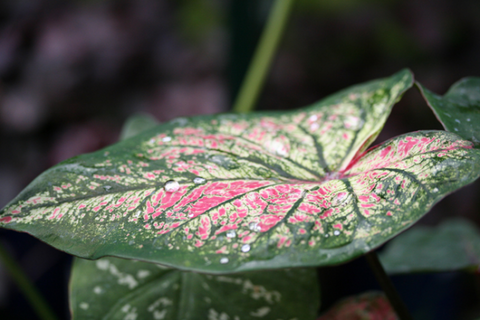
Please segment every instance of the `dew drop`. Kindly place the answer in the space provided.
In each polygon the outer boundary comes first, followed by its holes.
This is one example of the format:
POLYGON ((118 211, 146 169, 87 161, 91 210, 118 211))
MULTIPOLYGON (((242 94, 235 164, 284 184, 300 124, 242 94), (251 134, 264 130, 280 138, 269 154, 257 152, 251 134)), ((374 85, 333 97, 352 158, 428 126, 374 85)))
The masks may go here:
POLYGON ((173 180, 170 180, 166 182, 164 187, 166 192, 175 192, 179 190, 180 186, 178 182, 173 180))
POLYGON ((220 263, 223 264, 225 264, 229 262, 229 259, 227 257, 223 257, 220 259, 220 263))
POLYGON ((199 177, 197 177, 193 179, 193 182, 196 184, 202 184, 206 182, 206 179, 199 177))
POLYGON ((245 253, 250 251, 251 247, 249 244, 246 244, 241 247, 241 251, 245 253))
POLYGON ((336 236, 340 235, 340 231, 339 230, 335 230, 334 233, 335 237, 336 236))
POLYGON ((111 189, 111 186, 107 185, 102 188, 106 189, 104 190, 107 191, 111 189))
POLYGON ((281 142, 277 141, 273 141, 273 142, 270 147, 274 152, 276 155, 280 156, 285 157, 288 155, 288 151, 285 145, 281 142))
POLYGON ((438 188, 434 188, 432 191, 435 193, 437 193, 439 191, 438 188))
POLYGON ((257 232, 261 231, 261 227, 259 226, 257 222, 252 222, 250 223, 249 224, 249 229, 253 231, 257 232))
POLYGON ((324 237, 327 238, 329 237, 329 234, 325 234, 324 237))
POLYGON ((345 206, 349 203, 350 199, 350 197, 348 193, 344 192, 341 192, 336 195, 336 196, 332 201, 332 205, 335 206, 345 206))
POLYGON ((163 142, 168 142, 172 140, 172 138, 168 136, 167 136, 163 138, 162 139, 163 142))
POLYGON ((468 123, 469 122, 472 120, 469 118, 466 119, 468 123))
POLYGON ((309 120, 313 122, 313 121, 317 121, 318 120, 318 116, 316 115, 311 115, 309 118, 309 120))
POLYGON ((226 237, 228 238, 232 238, 236 237, 236 232, 234 230, 230 230, 226 232, 226 237))

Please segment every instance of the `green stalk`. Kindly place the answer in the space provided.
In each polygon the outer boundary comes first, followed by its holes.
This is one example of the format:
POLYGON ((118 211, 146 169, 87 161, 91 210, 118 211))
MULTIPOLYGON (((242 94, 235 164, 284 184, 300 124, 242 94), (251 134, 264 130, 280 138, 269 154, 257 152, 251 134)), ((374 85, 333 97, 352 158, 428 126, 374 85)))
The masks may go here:
POLYGON ((400 320, 411 320, 413 319, 398 293, 396 289, 388 276, 385 271, 378 258, 378 257, 373 250, 365 255, 366 258, 374 274, 382 289, 385 293, 391 305, 397 314, 400 320))
POLYGON ((46 302, 22 270, 21 268, 11 256, 0 242, 0 260, 14 280, 26 298, 28 300, 40 319, 45 320, 56 320, 57 318, 51 310, 46 302))
POLYGON ((279 42, 287 21, 288 16, 292 6, 293 0, 275 0, 267 20, 266 25, 259 41, 256 51, 248 69, 245 77, 233 107, 233 112, 244 113, 248 112, 253 109, 258 97, 260 90, 263 86, 266 76, 272 62, 274 54, 278 46, 279 42))

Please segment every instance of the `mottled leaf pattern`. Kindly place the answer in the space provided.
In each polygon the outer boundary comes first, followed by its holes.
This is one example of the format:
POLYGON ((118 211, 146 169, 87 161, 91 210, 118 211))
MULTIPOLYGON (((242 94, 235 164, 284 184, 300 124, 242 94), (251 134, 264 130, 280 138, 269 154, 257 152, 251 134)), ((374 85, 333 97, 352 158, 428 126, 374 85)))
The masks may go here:
POLYGON ((399 273, 422 272, 440 272, 460 270, 469 270, 474 272, 478 272, 480 267, 480 233, 475 225, 463 219, 457 218, 447 220, 437 227, 416 226, 395 238, 388 244, 380 255, 381 262, 387 272, 393 274, 399 273))
POLYGON ((383 293, 369 292, 356 296, 347 298, 337 304, 326 313, 316 320, 397 320, 398 318, 383 293))
POLYGON ((70 159, 44 173, 4 209, 0 218, 5 227, 28 232, 61 249, 81 257, 96 258, 109 255, 155 262, 182 269, 212 272, 228 272, 266 268, 333 264, 349 260, 378 246, 412 224, 447 194, 477 178, 480 170, 479 151, 472 149, 471 143, 447 132, 418 132, 398 137, 365 153, 365 149, 381 128, 393 104, 412 83, 412 76, 407 70, 391 77, 350 88, 332 96, 309 108, 289 113, 263 113, 247 115, 224 115, 177 119, 98 152, 70 159))
POLYGON ((147 320, 151 319, 176 320, 195 320, 199 319, 220 320, 274 319, 283 320, 303 319, 301 320, 316 319, 319 301, 319 295, 315 270, 298 268, 289 270, 263 271, 256 271, 231 275, 205 275, 168 269, 155 264, 115 258, 103 258, 96 261, 90 261, 76 258, 73 266, 70 287, 70 306, 74 320, 105 319, 127 319, 147 320))
POLYGON ((454 84, 443 97, 435 94, 430 91, 417 82, 416 84, 425 99, 434 112, 438 119, 443 125, 446 130, 456 133, 465 139, 472 141, 477 145, 480 144, 480 77, 470 77, 462 79, 454 84))

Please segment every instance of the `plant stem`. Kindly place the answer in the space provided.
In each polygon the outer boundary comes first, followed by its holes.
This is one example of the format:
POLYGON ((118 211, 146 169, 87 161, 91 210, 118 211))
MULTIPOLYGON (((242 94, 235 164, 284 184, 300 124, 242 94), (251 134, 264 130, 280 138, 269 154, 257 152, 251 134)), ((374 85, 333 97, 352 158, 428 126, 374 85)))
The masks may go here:
POLYGON ((25 274, 17 263, 0 242, 0 260, 9 273, 12 277, 26 298, 28 300, 40 319, 45 320, 56 320, 57 318, 51 310, 46 302, 25 274))
POLYGON ((400 319, 403 320, 411 320, 413 319, 394 286, 390 279, 383 268, 375 252, 373 251, 366 254, 366 258, 375 276, 381 287, 385 293, 390 303, 400 319))
POLYGON ((278 46, 280 38, 283 32, 290 10, 292 6, 293 0, 275 0, 267 20, 266 25, 260 39, 256 50, 234 104, 233 109, 234 112, 244 113, 252 110, 257 99, 264 82, 275 52, 278 46))

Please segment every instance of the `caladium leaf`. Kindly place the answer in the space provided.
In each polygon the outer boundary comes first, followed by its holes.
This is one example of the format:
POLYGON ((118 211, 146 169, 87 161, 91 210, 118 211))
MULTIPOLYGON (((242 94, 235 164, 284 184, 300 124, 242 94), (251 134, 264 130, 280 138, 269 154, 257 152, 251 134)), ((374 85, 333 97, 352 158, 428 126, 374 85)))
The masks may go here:
POLYGON ((391 241, 380 255, 381 262, 387 272, 392 274, 418 272, 440 272, 460 270, 469 270, 474 272, 478 272, 480 265, 480 232, 473 224, 464 219, 457 218, 447 220, 436 227, 416 226, 391 241))
POLYGON ((418 132, 398 137, 364 153, 365 148, 380 130, 393 104, 412 83, 411 72, 403 71, 391 77, 350 88, 325 99, 312 107, 293 112, 208 116, 174 120, 98 152, 67 160, 42 174, 2 211, 0 221, 5 227, 31 233, 53 246, 82 257, 95 258, 109 255, 155 262, 183 269, 210 272, 228 272, 266 268, 334 264, 349 260, 378 246, 411 225, 444 196, 479 177, 480 152, 454 134, 443 132, 418 132))
POLYGON ((369 292, 356 296, 347 298, 338 303, 327 312, 316 320, 375 320, 379 319, 386 320, 397 320, 398 318, 391 306, 388 300, 383 293, 369 292))
POLYGON ((453 85, 443 97, 433 93, 417 82, 416 84, 429 105, 446 130, 456 133, 465 139, 472 141, 477 145, 480 144, 480 77, 468 77, 460 80, 453 85))
POLYGON ((103 258, 96 261, 85 260, 77 258, 74 263, 70 283, 70 308, 74 320, 91 319, 158 319, 171 320, 222 319, 228 320, 267 319, 316 319, 319 303, 319 295, 315 269, 298 268, 287 270, 263 271, 255 271, 230 275, 207 275, 170 269, 154 264, 116 258, 103 258))

